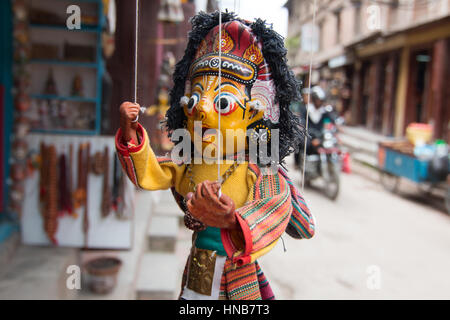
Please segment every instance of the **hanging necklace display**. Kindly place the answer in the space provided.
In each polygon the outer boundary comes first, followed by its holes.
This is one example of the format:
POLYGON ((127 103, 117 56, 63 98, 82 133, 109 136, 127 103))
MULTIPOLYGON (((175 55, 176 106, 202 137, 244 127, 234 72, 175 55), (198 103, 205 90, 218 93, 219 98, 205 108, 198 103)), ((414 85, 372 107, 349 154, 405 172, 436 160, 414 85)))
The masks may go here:
POLYGON ((72 181, 71 177, 72 145, 70 145, 69 150, 69 157, 64 152, 60 155, 59 160, 59 176, 58 180, 59 186, 59 196, 58 211, 60 216, 67 214, 74 217, 73 205, 72 200, 72 190, 71 185, 72 181))
POLYGON ((74 204, 72 195, 73 191, 72 189, 73 187, 73 180, 72 176, 73 172, 72 173, 73 167, 73 146, 71 143, 69 146, 69 155, 68 164, 66 172, 67 178, 67 194, 69 210, 69 214, 74 218, 77 218, 78 216, 75 211, 74 208, 74 204))
POLYGON ((90 142, 85 145, 85 155, 84 157, 85 167, 83 178, 83 187, 82 185, 84 192, 84 209, 83 222, 84 242, 84 247, 87 248, 88 246, 88 242, 89 222, 88 199, 88 176, 89 172, 88 168, 90 168, 90 142))
POLYGON ((80 144, 78 151, 77 164, 77 187, 74 193, 73 197, 74 209, 78 209, 82 206, 84 205, 86 197, 86 191, 84 188, 84 177, 86 173, 84 172, 88 170, 85 166, 86 164, 84 161, 84 149, 87 147, 83 144, 80 144))
POLYGON ((69 202, 70 200, 70 195, 68 194, 67 171, 66 154, 62 153, 59 157, 58 163, 59 165, 58 170, 59 168, 58 186, 59 184, 58 191, 59 189, 58 200, 58 210, 59 216, 63 216, 65 214, 69 214, 70 208, 69 202))
POLYGON ((47 185, 46 180, 47 176, 46 171, 48 167, 47 158, 46 147, 45 145, 42 141, 40 144, 40 158, 39 179, 39 202, 41 205, 41 212, 43 212, 42 203, 43 205, 45 197, 46 191, 46 187, 47 185))
POLYGON ((48 175, 46 179, 47 185, 46 200, 44 206, 45 207, 44 214, 44 228, 47 235, 50 240, 53 244, 57 245, 56 233, 58 225, 58 193, 57 160, 57 156, 56 149, 54 145, 50 145, 46 150, 47 157, 48 167, 46 171, 47 175, 48 175))
POLYGON ((107 146, 105 146, 105 147, 102 159, 103 161, 103 186, 102 195, 101 214, 103 218, 107 217, 110 213, 111 209, 111 199, 112 197, 109 182, 109 172, 110 174, 109 165, 109 150, 107 146))
POLYGON ((125 216, 124 199, 124 184, 125 182, 121 165, 119 160, 116 155, 114 158, 114 166, 112 196, 112 206, 115 211, 116 217, 119 219, 127 219, 130 217, 125 216))
POLYGON ((84 195, 83 203, 84 207, 83 221, 84 247, 86 248, 88 247, 89 225, 89 217, 88 194, 88 185, 89 169, 91 166, 91 155, 90 157, 91 144, 88 142, 79 147, 85 152, 82 152, 83 157, 82 159, 83 167, 83 171, 81 187, 83 191, 84 195))
POLYGON ((74 210, 84 207, 83 220, 83 225, 82 227, 84 235, 84 246, 87 247, 88 245, 88 232, 89 228, 88 209, 88 176, 90 165, 90 143, 84 143, 79 145, 78 153, 77 166, 78 171, 77 178, 77 188, 74 193, 73 200, 74 204, 73 206, 74 210))
POLYGON ((104 166, 104 155, 101 153, 103 152, 97 151, 92 158, 92 161, 91 170, 94 174, 99 175, 103 174, 105 169, 104 166))

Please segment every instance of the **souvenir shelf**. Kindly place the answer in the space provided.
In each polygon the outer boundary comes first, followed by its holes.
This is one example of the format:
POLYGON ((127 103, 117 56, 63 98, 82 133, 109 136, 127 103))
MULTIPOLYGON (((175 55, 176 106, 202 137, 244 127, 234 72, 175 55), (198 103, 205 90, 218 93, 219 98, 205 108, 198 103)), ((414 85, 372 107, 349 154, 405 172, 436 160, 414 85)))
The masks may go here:
POLYGON ((62 134, 100 135, 101 115, 102 79, 104 68, 104 63, 102 55, 102 28, 105 22, 102 0, 32 0, 28 27, 31 35, 31 57, 28 63, 31 74, 31 85, 30 96, 32 100, 34 119, 31 132, 62 134), (68 29, 66 25, 67 14, 65 9, 70 5, 78 5, 81 10, 81 29, 68 29), (52 90, 47 90, 50 77, 52 84, 52 90), (73 88, 76 80, 79 91, 73 88))
MULTIPOLYGON (((32 24, 34 23, 30 24, 30 27, 35 28, 50 29, 63 30, 67 30, 67 27, 64 25, 41 24, 32 24)), ((78 32, 100 32, 101 28, 97 25, 81 25, 81 29, 77 29, 71 30, 69 31, 78 32)))

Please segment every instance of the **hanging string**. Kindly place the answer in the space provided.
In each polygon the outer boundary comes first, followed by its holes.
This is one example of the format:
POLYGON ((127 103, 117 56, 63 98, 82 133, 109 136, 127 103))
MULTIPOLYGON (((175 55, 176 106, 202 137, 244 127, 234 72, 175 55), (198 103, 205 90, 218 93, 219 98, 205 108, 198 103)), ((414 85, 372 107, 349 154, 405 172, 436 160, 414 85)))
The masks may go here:
MULTIPOLYGON (((316 0, 314 0, 313 3, 313 17, 311 31, 311 37, 310 56, 308 84, 308 95, 306 107, 306 122, 305 127, 306 133, 309 133, 308 132, 309 118, 309 108, 311 92, 311 79, 313 59, 313 31, 315 26, 316 14, 316 0)), ((304 190, 305 175, 306 157, 306 148, 308 140, 307 134, 305 135, 305 137, 303 155, 302 181, 302 193, 304 190)))
MULTIPOLYGON (((138 63, 138 40, 139 32, 138 34, 139 20, 139 0, 136 0, 135 27, 135 45, 134 66, 134 103, 138 102, 137 101, 137 83, 138 63)), ((141 110, 142 112, 142 107, 141 110)))
MULTIPOLYGON (((136 0, 135 7, 135 42, 134 63, 134 103, 137 103, 137 99, 138 79, 138 50, 139 28, 139 0, 136 0)), ((143 113, 146 111, 147 107, 143 106, 140 107, 140 112, 143 113)), ((139 118, 139 113, 138 115, 134 121, 135 122, 137 122, 139 118)))
MULTIPOLYGON (((222 50, 222 0, 219 0, 219 57, 218 78, 219 82, 218 85, 219 89, 218 96, 218 133, 218 152, 217 156, 218 164, 217 163, 218 171, 218 181, 221 182, 220 166, 221 160, 221 146, 222 142, 221 131, 221 77, 222 50)), ((220 188, 218 195, 220 199, 221 194, 221 190, 220 188)))

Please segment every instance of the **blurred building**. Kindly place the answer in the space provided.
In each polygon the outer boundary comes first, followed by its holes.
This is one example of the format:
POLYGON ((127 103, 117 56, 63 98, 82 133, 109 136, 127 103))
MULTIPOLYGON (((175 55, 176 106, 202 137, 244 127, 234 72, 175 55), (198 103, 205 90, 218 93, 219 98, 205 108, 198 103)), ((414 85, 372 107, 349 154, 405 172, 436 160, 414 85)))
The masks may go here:
POLYGON ((307 84, 311 54, 313 59, 312 83, 322 85, 328 92, 330 101, 346 116, 348 124, 362 126, 374 132, 388 136, 403 137, 407 124, 414 122, 430 123, 434 125, 434 137, 449 141, 450 111, 450 93, 448 89, 450 76, 449 56, 450 36, 450 0, 317 0, 316 23, 312 25, 314 0, 289 0, 285 5, 289 11, 289 27, 286 42, 289 52, 289 61, 296 74, 307 84))

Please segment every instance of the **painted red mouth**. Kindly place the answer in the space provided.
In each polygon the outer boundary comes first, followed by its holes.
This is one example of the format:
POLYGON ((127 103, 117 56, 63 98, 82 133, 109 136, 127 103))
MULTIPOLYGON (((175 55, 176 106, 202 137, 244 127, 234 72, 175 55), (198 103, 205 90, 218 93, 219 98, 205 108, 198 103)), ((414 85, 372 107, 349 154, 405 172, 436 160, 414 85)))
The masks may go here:
POLYGON ((202 142, 208 144, 210 144, 217 139, 216 134, 217 136, 217 129, 203 126, 205 127, 202 127, 202 142), (208 134, 207 131, 210 130, 210 131, 208 134), (214 139, 211 138, 214 136, 214 139))
POLYGON ((207 127, 204 127, 203 125, 202 130, 202 138, 204 136, 205 132, 209 129, 211 128, 207 127))
MULTIPOLYGON (((204 136, 207 130, 210 130, 215 131, 216 134, 217 130, 217 129, 206 126, 202 126, 202 136, 204 136)), ((209 135, 212 133, 207 134, 209 135)))

